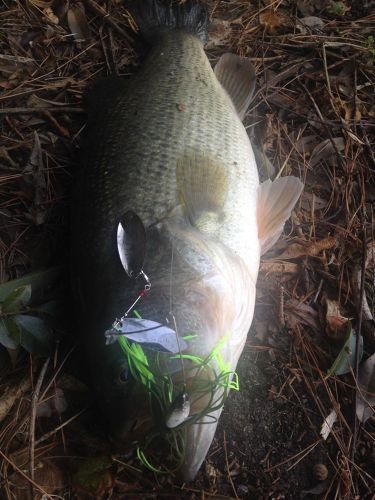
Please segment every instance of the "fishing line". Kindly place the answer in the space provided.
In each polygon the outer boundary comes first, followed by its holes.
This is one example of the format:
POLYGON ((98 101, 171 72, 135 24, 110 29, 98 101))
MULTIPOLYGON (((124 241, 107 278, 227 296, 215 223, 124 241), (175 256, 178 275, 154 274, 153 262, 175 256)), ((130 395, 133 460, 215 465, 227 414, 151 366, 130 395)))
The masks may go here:
MULTIPOLYGON (((171 260, 170 269, 169 292, 169 311, 168 316, 172 319, 178 347, 183 379, 183 392, 186 392, 186 380, 184 364, 182 356, 181 348, 178 331, 176 319, 173 312, 173 294, 172 296, 173 288, 173 276, 174 254, 174 237, 172 234, 171 245, 171 260)), ((168 318, 165 319, 169 322, 168 318)))

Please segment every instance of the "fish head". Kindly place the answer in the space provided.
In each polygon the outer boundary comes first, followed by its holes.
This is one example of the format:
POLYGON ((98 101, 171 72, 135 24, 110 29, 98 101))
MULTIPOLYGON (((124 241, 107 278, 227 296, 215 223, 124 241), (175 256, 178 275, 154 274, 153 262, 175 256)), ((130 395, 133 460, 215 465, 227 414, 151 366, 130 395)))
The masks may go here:
POLYGON ((194 478, 204 459, 212 442, 225 398, 229 391, 239 357, 242 351, 252 320, 255 301, 255 284, 252 272, 241 258, 215 240, 188 225, 169 225, 158 230, 163 237, 158 240, 158 246, 146 255, 145 266, 152 285, 148 295, 139 307, 142 317, 168 323, 182 339, 186 339, 186 347, 182 352, 183 374, 178 359, 174 360, 174 373, 169 372, 175 386, 171 407, 181 400, 179 414, 170 410, 165 419, 165 426, 170 428, 170 422, 177 422, 177 427, 172 432, 183 430, 185 445, 179 474, 182 480, 190 480, 194 478), (185 388, 190 402, 189 414, 185 415, 187 398, 180 397, 185 388), (211 359, 205 369, 198 366, 200 362, 204 365, 207 359, 211 359))

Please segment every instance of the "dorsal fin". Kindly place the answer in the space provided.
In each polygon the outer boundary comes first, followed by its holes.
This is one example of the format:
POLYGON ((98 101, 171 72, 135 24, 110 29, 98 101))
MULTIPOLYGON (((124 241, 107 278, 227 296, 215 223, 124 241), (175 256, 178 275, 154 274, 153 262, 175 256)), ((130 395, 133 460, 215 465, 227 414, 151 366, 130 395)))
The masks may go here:
POLYGON ((251 101, 255 87, 256 80, 256 76, 254 68, 249 59, 245 58, 229 53, 225 53, 220 58, 215 67, 214 71, 217 78, 231 98, 234 105, 241 120, 243 119, 251 101))
POLYGON ((273 182, 269 179, 261 184, 258 189, 257 215, 258 231, 258 236, 261 248, 261 254, 263 254, 273 246, 281 235, 286 221, 290 216, 293 209, 301 194, 304 187, 302 183, 297 177, 289 176, 278 178, 273 182))
POLYGON ((226 169, 216 160, 207 156, 201 152, 197 151, 191 153, 185 154, 177 164, 177 183, 183 208, 192 225, 205 232, 213 232, 221 225, 223 217, 223 207, 226 199, 228 182, 226 169))

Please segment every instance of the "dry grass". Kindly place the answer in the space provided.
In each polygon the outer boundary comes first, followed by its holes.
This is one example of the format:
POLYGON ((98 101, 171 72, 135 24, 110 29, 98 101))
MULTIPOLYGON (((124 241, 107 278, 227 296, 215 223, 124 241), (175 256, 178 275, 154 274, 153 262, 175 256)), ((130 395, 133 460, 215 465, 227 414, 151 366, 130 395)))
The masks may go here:
MULTIPOLYGON (((368 309, 374 313, 374 281, 363 263, 374 239, 375 159, 373 155, 375 103, 373 96, 375 65, 375 17, 365 2, 281 1, 264 3, 230 0, 208 2, 213 16, 207 55, 213 63, 224 51, 233 51, 250 58, 258 71, 258 89, 245 123, 253 142, 271 162, 277 175, 297 174, 305 183, 305 192, 283 238, 263 260, 260 273, 254 335, 249 337, 247 349, 275 357, 284 368, 276 397, 293 400, 302 409, 305 427, 313 429, 308 446, 272 463, 265 459, 264 476, 294 470, 319 445, 326 449, 331 473, 318 496, 322 498, 370 498, 375 488, 375 427, 373 418, 361 426, 355 417, 356 365, 351 376, 324 378, 343 338, 339 330, 332 333, 326 317, 327 299, 337 302, 341 317, 350 318, 354 328, 363 335, 366 355, 375 352, 375 322, 369 318, 368 309), (312 414, 323 422, 333 408, 339 417, 327 441, 322 440, 312 414), (314 15, 313 26, 304 24, 300 19, 314 15), (307 393, 308 406, 300 393, 307 393)), ((76 153, 85 119, 82 97, 86 87, 98 77, 109 73, 132 74, 137 63, 131 19, 122 2, 98 4, 92 0, 84 0, 83 30, 90 34, 84 41, 75 41, 67 22, 68 3, 43 0, 4 2, 0 17, 0 115, 1 131, 0 160, 0 282, 22 276, 26 271, 66 260, 69 205, 69 187, 76 168, 76 153)), ((58 388, 81 399, 84 389, 62 375, 68 356, 60 347, 44 373, 39 362, 26 357, 0 379, 0 397, 13 389, 12 409, 2 417, 0 432, 0 487, 4 498, 52 498, 47 492, 57 490, 61 498, 90 498, 90 489, 77 486, 76 470, 92 455, 106 457, 91 465, 84 484, 94 483, 95 498, 228 498, 241 496, 231 475, 226 440, 211 451, 210 459, 225 448, 221 482, 210 475, 189 488, 176 486, 170 478, 145 476, 134 459, 111 457, 109 444, 96 427, 88 429, 79 417, 90 401, 71 407, 67 416, 56 411, 58 388), (50 418, 36 418, 41 401, 52 407, 50 418)), ((267 498, 271 489, 259 492, 259 498, 267 498)), ((288 499, 300 492, 284 491, 288 499)))

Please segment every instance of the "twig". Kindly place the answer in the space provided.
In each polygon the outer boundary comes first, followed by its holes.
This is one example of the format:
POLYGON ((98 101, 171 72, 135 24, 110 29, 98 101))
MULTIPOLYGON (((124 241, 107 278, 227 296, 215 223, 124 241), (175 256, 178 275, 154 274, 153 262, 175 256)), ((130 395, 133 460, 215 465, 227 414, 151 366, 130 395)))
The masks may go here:
POLYGON ((239 500, 232 478, 230 473, 228 459, 227 453, 226 438, 226 434, 224 430, 224 440, 223 438, 224 444, 224 449, 226 466, 229 480, 236 499, 239 500))
POLYGON ((0 109, 0 115, 21 114, 29 114, 50 112, 51 113, 74 113, 81 114, 85 113, 85 109, 78 107, 66 107, 62 106, 60 107, 29 107, 31 108, 26 107, 4 108, 0 109))
MULTIPOLYGON (((33 394, 31 404, 30 430, 29 433, 30 437, 29 458, 29 466, 30 478, 34 481, 34 463, 35 441, 35 430, 36 412, 38 400, 41 388, 46 372, 50 359, 51 358, 47 358, 44 363, 40 372, 33 394)), ((33 485, 34 484, 30 483, 31 491, 33 496, 33 485)))

